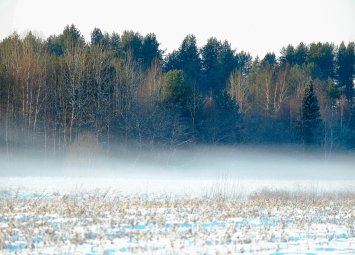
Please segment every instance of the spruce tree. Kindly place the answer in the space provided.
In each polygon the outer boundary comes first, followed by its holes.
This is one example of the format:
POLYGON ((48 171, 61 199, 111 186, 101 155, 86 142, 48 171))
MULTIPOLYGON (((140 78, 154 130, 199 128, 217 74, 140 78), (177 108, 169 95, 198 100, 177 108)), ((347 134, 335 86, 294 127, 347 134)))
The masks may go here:
POLYGON ((193 34, 186 36, 178 50, 173 52, 167 56, 166 61, 164 68, 164 71, 167 72, 175 69, 182 70, 190 81, 194 83, 198 83, 201 77, 201 61, 198 47, 196 42, 196 38, 193 34))
POLYGON ((320 115, 318 100, 314 92, 313 85, 310 81, 305 88, 301 109, 301 132, 302 138, 304 143, 309 144, 316 142, 316 134, 321 122, 320 115))
POLYGON ((91 45, 98 45, 102 43, 104 38, 104 36, 101 30, 102 29, 96 28, 95 27, 91 34, 91 45))
POLYGON ((355 46, 353 42, 349 43, 347 47, 345 45, 343 41, 339 47, 337 55, 337 62, 336 77, 340 87, 343 88, 344 91, 347 98, 348 102, 352 102, 354 94, 353 85, 353 77, 355 73, 355 54, 354 50, 355 46))

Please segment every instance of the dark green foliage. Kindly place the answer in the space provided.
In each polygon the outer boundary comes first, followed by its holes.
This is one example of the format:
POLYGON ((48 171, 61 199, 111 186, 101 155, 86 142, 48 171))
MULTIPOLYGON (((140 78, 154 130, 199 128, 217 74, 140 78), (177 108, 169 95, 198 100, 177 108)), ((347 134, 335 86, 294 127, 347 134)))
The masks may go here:
POLYGON ((85 43, 84 39, 79 30, 72 24, 71 26, 66 26, 61 34, 57 36, 53 35, 48 38, 47 41, 48 49, 49 53, 57 56, 61 56, 64 54, 65 50, 76 45, 81 44, 79 45, 84 45, 85 43))
POLYGON ((216 94, 220 93, 224 89, 226 88, 226 84, 230 74, 237 66, 237 59, 234 54, 234 50, 232 50, 230 45, 227 40, 223 42, 223 43, 215 38, 209 38, 205 46, 201 50, 202 62, 203 86, 203 90, 212 92, 216 94))
POLYGON ((169 120, 169 124, 165 131, 174 143, 186 142, 193 138, 193 127, 190 125, 192 124, 190 120, 192 116, 191 113, 191 108, 193 104, 193 93, 193 88, 186 78, 184 72, 181 70, 172 70, 164 75, 163 80, 163 87, 161 92, 162 104, 165 110, 165 114, 169 120))
POLYGON ((274 53, 267 53, 263 59, 262 58, 261 65, 265 66, 269 66, 272 69, 276 66, 277 62, 276 57, 274 53))
POLYGON ((65 40, 72 41, 74 43, 78 42, 83 39, 82 38, 80 31, 72 24, 71 26, 66 26, 63 32, 63 37, 64 35, 65 40))
POLYGON ((79 44, 82 45, 86 44, 85 43, 84 39, 79 30, 72 24, 71 26, 67 26, 65 27, 63 32, 61 36, 60 34, 62 44, 63 44, 64 49, 69 48, 67 47, 72 47, 79 44))
POLYGON ((202 128, 204 137, 203 140, 208 143, 219 144, 231 144, 235 143, 239 141, 240 127, 239 125, 240 117, 238 106, 227 91, 223 90, 214 97, 210 99, 211 101, 206 105, 205 116, 205 121, 206 125, 202 128))
POLYGON ((139 61, 143 60, 142 59, 142 51, 143 37, 138 33, 136 33, 132 31, 124 31, 121 37, 121 42, 120 40, 121 45, 121 49, 122 49, 125 56, 129 54, 131 54, 134 60, 139 61))
POLYGON ((181 45, 179 49, 179 53, 180 69, 184 71, 184 72, 190 80, 194 82, 198 82, 200 78, 201 68, 201 62, 199 54, 195 36, 193 35, 189 35, 187 36, 186 36, 181 45))
POLYGON ((297 47, 294 54, 293 61, 294 59, 294 64, 301 65, 305 65, 307 60, 309 51, 307 46, 302 42, 297 46, 297 47))
POLYGON ((252 62, 252 56, 248 53, 243 52, 245 51, 241 51, 241 52, 236 54, 237 67, 239 71, 240 69, 243 75, 248 75, 251 68, 252 62))
POLYGON ((238 106, 234 100, 232 98, 228 92, 224 90, 225 91, 223 91, 215 97, 215 106, 222 114, 223 115, 230 115, 231 119, 234 117, 238 116, 238 106))
POLYGON ((230 74, 237 66, 238 62, 237 63, 237 59, 235 56, 235 52, 236 51, 232 50, 231 45, 228 41, 223 41, 222 46, 218 56, 218 61, 220 70, 220 82, 222 83, 221 87, 225 88, 227 79, 228 79, 230 74))
POLYGON ((116 141, 129 141, 179 145, 192 142, 213 144, 254 143, 298 143, 300 133, 305 144, 320 144, 333 148, 337 147, 355 148, 355 108, 353 100, 354 54, 354 43, 342 44, 338 47, 328 43, 300 44, 296 46, 289 45, 281 50, 281 56, 278 60, 273 52, 254 60, 248 52, 235 52, 229 42, 210 38, 202 48, 198 48, 194 34, 186 36, 178 49, 170 53, 163 59, 158 40, 154 34, 143 35, 127 30, 121 35, 114 33, 110 35, 96 28, 92 31, 90 41, 86 43, 79 30, 73 25, 66 26, 61 34, 51 36, 45 41, 29 33, 23 38, 14 33, 0 42, 0 136, 6 122, 23 130, 24 136, 33 134, 44 138, 48 147, 53 146, 53 150, 64 149, 82 132, 92 132, 100 142, 107 145, 116 141), (312 76, 314 83, 303 88, 312 76), (313 88, 317 88, 317 98, 313 88))
POLYGON ((156 60, 161 61, 162 59, 162 53, 159 49, 159 44, 156 37, 154 33, 150 33, 144 37, 142 45, 142 52, 141 52, 143 60, 143 65, 145 68, 149 68, 153 60, 156 60))
POLYGON ((169 54, 168 55, 165 60, 164 66, 163 67, 163 71, 166 72, 173 70, 181 70, 182 67, 181 64, 179 53, 179 52, 175 50, 169 54))
POLYGON ((63 40, 60 39, 62 38, 55 36, 50 36, 47 40, 48 49, 49 53, 56 56, 60 56, 63 55, 64 52, 63 51, 64 49, 63 40))
POLYGON ((145 69, 148 69, 152 63, 152 61, 156 59, 156 60, 161 61, 162 57, 162 52, 159 48, 159 44, 156 37, 154 33, 150 33, 144 37, 138 33, 131 31, 124 31, 120 39, 116 34, 114 38, 113 36, 114 42, 112 46, 114 51, 121 50, 123 55, 121 57, 125 58, 129 55, 145 69))
POLYGON ((196 83, 200 81, 201 75, 201 60, 199 54, 198 48, 196 43, 196 39, 194 35, 187 35, 184 39, 181 45, 178 50, 173 52, 167 56, 166 62, 164 67, 164 71, 167 72, 171 70, 178 69, 182 70, 191 81, 196 83))
POLYGON ((349 43, 347 47, 345 46, 344 42, 342 42, 338 50, 337 59, 336 78, 339 84, 339 86, 344 92, 348 101, 352 101, 353 99, 354 94, 353 85, 355 62, 354 43, 349 43))
POLYGON ((295 58, 295 49, 292 45, 288 45, 286 48, 282 48, 281 53, 280 51, 281 55, 280 60, 282 63, 286 63, 286 62, 290 64, 290 65, 294 65, 296 63, 295 58))
POLYGON ((308 59, 309 66, 311 73, 311 74, 314 79, 327 80, 328 78, 329 77, 333 78, 334 76, 334 46, 333 44, 325 43, 324 44, 320 43, 312 43, 309 48, 308 59))
POLYGON ((301 42, 296 48, 292 45, 288 45, 286 48, 282 48, 281 53, 280 51, 281 55, 280 59, 281 63, 286 63, 286 62, 291 65, 306 65, 308 57, 309 51, 307 47, 304 43, 301 42))
POLYGON ((315 95, 312 82, 309 82, 306 86, 304 92, 301 109, 301 132, 302 138, 304 143, 308 144, 317 143, 317 133, 320 126, 321 121, 320 116, 320 110, 317 97, 315 95))
POLYGON ((338 88, 334 82, 334 80, 330 78, 327 79, 325 90, 327 97, 329 97, 333 102, 340 97, 340 92, 338 88))
POLYGON ((213 91, 219 91, 222 87, 223 84, 221 84, 220 77, 218 59, 219 52, 221 51, 221 42, 219 41, 215 38, 210 38, 207 43, 201 50, 202 61, 203 83, 203 89, 206 91, 212 90, 213 91))
POLYGON ((91 34, 91 45, 98 45, 103 43, 104 38, 103 34, 99 28, 94 28, 94 29, 91 34))
POLYGON ((120 37, 117 33, 113 33, 111 36, 110 41, 110 48, 114 53, 116 58, 117 57, 119 56, 120 46, 120 37))
POLYGON ((172 70, 165 74, 163 79, 162 98, 165 106, 177 109, 181 113, 187 114, 188 105, 189 99, 192 93, 191 92, 192 87, 188 82, 183 71, 179 70, 172 70))

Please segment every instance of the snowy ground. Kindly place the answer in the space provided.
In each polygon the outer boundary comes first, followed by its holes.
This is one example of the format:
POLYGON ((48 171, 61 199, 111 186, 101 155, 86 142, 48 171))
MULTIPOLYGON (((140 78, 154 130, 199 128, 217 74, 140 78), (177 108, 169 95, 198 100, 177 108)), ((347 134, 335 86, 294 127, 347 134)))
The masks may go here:
MULTIPOLYGON (((56 193, 52 182, 47 191, 29 193, 29 187, 22 186, 23 190, 9 188, 1 192, 0 205, 0 254, 7 254, 171 254, 288 254, 355 254, 355 197, 353 193, 340 193, 336 196, 327 197, 331 194, 312 193, 307 198, 304 193, 298 193, 286 191, 265 190, 259 193, 251 193, 247 196, 237 197, 227 197, 218 186, 210 193, 192 198, 184 195, 150 194, 126 194, 111 190, 88 189, 84 192, 76 191, 62 191, 69 187, 59 187, 56 193)), ((43 178, 36 181, 43 188, 43 178)), ((20 178, 11 180, 18 182, 20 178)), ((5 179, 1 181, 4 186, 5 179)))
POLYGON ((69 160, 65 158, 47 158, 27 156, 9 156, 0 158, 0 254, 105 254, 256 254, 355 254, 355 157, 353 153, 334 155, 311 154, 307 152, 278 154, 270 152, 218 148, 181 151, 118 154, 117 158, 69 160))

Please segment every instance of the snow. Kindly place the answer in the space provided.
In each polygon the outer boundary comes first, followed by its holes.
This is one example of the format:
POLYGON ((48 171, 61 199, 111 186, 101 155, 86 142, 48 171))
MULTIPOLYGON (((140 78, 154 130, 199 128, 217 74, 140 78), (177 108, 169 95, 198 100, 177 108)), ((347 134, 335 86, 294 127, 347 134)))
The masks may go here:
POLYGON ((311 199, 293 199, 253 197, 248 199, 192 197, 170 197, 145 194, 141 196, 101 192, 95 189, 95 193, 48 193, 43 196, 25 193, 23 197, 21 191, 9 192, 0 198, 0 253, 5 254, 150 254, 173 254, 177 253, 194 254, 237 253, 252 254, 348 254, 355 251, 355 225, 354 198, 340 199, 315 198, 311 199))

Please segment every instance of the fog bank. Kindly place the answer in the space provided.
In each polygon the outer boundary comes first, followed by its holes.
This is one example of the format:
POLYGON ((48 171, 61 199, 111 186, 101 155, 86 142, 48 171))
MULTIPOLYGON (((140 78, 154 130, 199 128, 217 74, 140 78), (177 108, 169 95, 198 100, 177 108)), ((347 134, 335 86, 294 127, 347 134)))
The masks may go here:
POLYGON ((353 152, 326 154, 320 151, 307 151, 299 149, 278 149, 247 147, 197 147, 181 149, 173 149, 135 150, 121 147, 116 152, 110 155, 91 153, 77 155, 65 154, 56 157, 32 152, 14 154, 1 156, 0 183, 1 190, 20 188, 40 192, 60 190, 67 192, 76 190, 81 191, 98 189, 103 190, 112 190, 125 193, 150 193, 201 194, 217 190, 225 192, 248 193, 265 188, 269 189, 306 190, 313 192, 353 190, 355 185, 355 158, 353 152))

